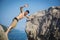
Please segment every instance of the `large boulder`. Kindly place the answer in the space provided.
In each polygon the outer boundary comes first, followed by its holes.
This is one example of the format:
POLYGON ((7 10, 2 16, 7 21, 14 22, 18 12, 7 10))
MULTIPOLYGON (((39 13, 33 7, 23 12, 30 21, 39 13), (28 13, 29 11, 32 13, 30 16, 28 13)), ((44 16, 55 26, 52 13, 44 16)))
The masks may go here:
POLYGON ((2 26, 2 25, 0 25, 0 40, 8 40, 8 38, 7 35, 5 34, 5 30, 4 29, 6 29, 5 27, 2 26), (4 28, 4 29, 3 28, 4 28))
POLYGON ((41 11, 39 11, 34 14, 30 15, 30 18, 27 19, 26 26, 26 31, 28 39, 29 40, 59 40, 60 36, 60 6, 56 7, 52 6, 54 7, 50 7, 49 9, 41 11))

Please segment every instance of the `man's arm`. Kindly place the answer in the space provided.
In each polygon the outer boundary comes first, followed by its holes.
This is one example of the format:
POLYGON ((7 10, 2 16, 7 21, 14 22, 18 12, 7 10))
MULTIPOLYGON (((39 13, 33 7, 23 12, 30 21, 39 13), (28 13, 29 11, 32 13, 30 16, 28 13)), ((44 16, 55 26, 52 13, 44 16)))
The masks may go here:
POLYGON ((23 10, 24 6, 20 7, 20 12, 23 13, 23 10))
POLYGON ((29 16, 25 16, 25 17, 29 19, 29 16))
POLYGON ((23 5, 25 6, 20 7, 20 12, 23 13, 24 12, 23 8, 26 7, 28 7, 28 4, 23 5))
POLYGON ((24 16, 29 19, 31 19, 35 17, 29 16, 24 16))

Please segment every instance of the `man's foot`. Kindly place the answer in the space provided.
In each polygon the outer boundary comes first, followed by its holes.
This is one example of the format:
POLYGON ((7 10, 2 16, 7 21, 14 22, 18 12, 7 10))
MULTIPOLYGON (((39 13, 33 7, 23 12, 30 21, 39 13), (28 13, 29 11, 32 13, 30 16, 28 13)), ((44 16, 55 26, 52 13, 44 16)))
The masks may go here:
POLYGON ((7 31, 6 33, 5 31, 5 35, 8 35, 7 31))

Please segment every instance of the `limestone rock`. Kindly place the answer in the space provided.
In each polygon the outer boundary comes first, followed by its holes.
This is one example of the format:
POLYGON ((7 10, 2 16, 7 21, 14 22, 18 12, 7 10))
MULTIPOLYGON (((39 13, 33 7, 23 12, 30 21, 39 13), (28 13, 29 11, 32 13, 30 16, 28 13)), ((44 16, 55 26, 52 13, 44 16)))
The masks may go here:
POLYGON ((29 40, 58 40, 60 37, 59 32, 60 34, 60 6, 56 7, 53 6, 53 7, 48 8, 47 10, 39 11, 34 14, 30 15, 31 18, 29 19, 27 19, 26 26, 26 31, 28 39, 29 40), (32 17, 33 17, 33 18, 32 19, 32 17), (51 37, 51 35, 52 35, 52 36, 51 37))
POLYGON ((0 40, 8 40, 7 34, 6 36, 3 28, 1 24, 0 26, 0 40))

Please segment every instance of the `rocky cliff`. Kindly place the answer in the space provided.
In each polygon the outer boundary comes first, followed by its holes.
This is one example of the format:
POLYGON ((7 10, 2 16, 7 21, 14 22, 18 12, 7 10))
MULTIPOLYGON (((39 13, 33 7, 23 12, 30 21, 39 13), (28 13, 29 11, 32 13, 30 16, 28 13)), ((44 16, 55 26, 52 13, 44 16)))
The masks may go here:
POLYGON ((5 31, 8 29, 6 27, 0 24, 0 40, 8 40, 8 38, 6 34, 5 35, 5 31))
POLYGON ((54 7, 51 7, 46 10, 39 11, 34 14, 30 15, 30 18, 27 19, 26 26, 26 31, 28 39, 29 40, 60 40, 60 6, 56 7, 52 6, 54 7))

